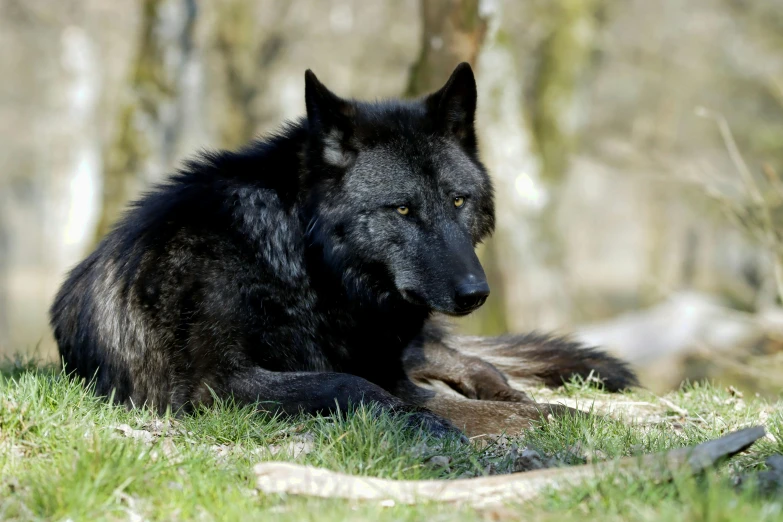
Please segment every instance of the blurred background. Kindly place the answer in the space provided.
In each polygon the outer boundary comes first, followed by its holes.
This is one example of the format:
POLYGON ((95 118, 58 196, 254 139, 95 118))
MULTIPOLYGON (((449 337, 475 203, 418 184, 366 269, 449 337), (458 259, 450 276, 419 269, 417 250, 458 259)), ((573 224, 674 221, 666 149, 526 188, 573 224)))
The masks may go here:
POLYGON ((57 353, 47 325, 47 308, 65 272, 88 253, 127 202, 202 148, 233 148, 303 113, 303 72, 309 67, 337 94, 365 98, 419 95, 442 85, 457 62, 471 61, 478 78, 481 152, 497 187, 498 223, 496 235, 480 251, 494 292, 484 309, 458 326, 465 332, 487 334, 536 330, 564 333, 605 347, 632 362, 647 387, 662 393, 689 379, 711 379, 755 393, 776 397, 783 388, 783 182, 783 0, 482 0, 57 0, 0 0, 0 357, 25 352, 53 360, 57 353))

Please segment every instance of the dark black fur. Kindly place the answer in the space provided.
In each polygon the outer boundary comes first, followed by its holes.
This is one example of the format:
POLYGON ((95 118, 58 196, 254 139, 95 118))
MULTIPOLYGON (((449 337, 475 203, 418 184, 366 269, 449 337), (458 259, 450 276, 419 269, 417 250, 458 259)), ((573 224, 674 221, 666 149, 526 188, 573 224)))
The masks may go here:
MULTIPOLYGON (((483 304, 488 288, 473 247, 494 228, 494 212, 490 180, 478 157, 473 121, 476 103, 475 84, 470 68, 463 63, 442 90, 421 100, 366 103, 340 99, 329 91, 308 71, 306 78, 307 117, 240 151, 204 154, 137 202, 92 254, 69 274, 51 309, 51 322, 67 370, 87 380, 95 378, 97 392, 124 404, 187 411, 196 404, 211 401, 211 392, 291 413, 330 411, 364 399, 394 410, 414 411, 413 419, 437 433, 449 428, 449 423, 412 404, 427 405, 410 386, 402 359, 406 348, 419 345, 432 312, 461 315, 483 304)), ((636 381, 617 360, 600 368, 619 377, 616 388, 636 381)), ((567 373, 588 373, 591 360, 578 357, 567 373)))

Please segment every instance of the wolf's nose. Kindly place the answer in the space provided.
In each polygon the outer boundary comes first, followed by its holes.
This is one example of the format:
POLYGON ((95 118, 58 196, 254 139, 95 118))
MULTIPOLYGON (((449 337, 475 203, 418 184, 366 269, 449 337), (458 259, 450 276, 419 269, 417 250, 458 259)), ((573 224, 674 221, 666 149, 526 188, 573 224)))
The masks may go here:
POLYGON ((457 285, 455 299, 457 307, 460 312, 469 312, 483 305, 491 291, 485 279, 480 279, 473 275, 466 278, 463 282, 457 285))

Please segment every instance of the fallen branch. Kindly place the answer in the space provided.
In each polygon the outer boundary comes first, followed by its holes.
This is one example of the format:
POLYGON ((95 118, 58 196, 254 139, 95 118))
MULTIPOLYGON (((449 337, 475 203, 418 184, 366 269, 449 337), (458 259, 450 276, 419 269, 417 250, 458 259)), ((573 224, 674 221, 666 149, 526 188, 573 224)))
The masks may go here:
POLYGON ((354 476, 328 470, 281 462, 269 462, 256 465, 257 487, 263 493, 281 493, 309 496, 409 504, 426 501, 448 502, 466 504, 476 507, 485 507, 508 502, 523 502, 532 500, 548 488, 558 489, 579 484, 591 479, 616 472, 623 473, 643 473, 651 479, 666 480, 675 472, 698 473, 747 448, 765 435, 764 427, 758 426, 740 430, 696 446, 677 449, 666 452, 574 467, 554 468, 504 475, 453 480, 433 480, 413 481, 384 479, 354 476))

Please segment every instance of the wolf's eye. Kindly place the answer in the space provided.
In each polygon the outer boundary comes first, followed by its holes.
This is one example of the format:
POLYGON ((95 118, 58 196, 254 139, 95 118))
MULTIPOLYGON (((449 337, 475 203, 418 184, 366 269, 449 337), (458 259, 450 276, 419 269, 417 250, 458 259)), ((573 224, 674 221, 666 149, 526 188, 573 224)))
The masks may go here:
POLYGON ((454 198, 454 206, 458 208, 463 206, 465 202, 465 198, 461 196, 458 196, 454 198))
POLYGON ((396 209, 399 214, 404 216, 409 214, 410 210, 409 207, 402 205, 400 207, 399 205, 396 209))

